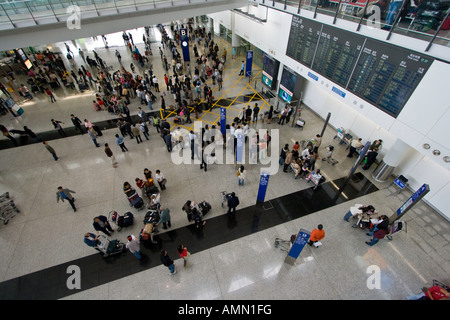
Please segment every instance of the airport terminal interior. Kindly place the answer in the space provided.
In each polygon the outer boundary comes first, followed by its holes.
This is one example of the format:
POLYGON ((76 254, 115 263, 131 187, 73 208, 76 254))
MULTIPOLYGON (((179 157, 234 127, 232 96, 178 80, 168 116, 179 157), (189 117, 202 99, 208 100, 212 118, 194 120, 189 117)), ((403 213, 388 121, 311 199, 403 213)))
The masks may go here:
POLYGON ((4 107, 0 120, 13 139, 0 138, 0 190, 3 213, 13 203, 18 210, 7 220, 0 221, 0 299, 140 300, 405 300, 432 286, 434 280, 443 285, 450 285, 450 222, 424 200, 419 200, 400 220, 403 228, 371 245, 367 244, 374 238, 356 217, 344 220, 351 207, 372 205, 377 210, 376 218, 385 215, 391 219, 416 190, 396 185, 394 175, 383 181, 372 177, 382 157, 366 169, 363 162, 355 167, 359 151, 349 158, 350 142, 307 105, 291 103, 294 114, 282 125, 279 120, 287 103, 263 82, 263 59, 255 45, 250 77, 242 69, 247 59, 247 48, 233 48, 230 38, 215 28, 209 15, 171 20, 105 34, 48 43, 22 48, 33 68, 13 62, 17 52, 11 48, 2 58, 3 99, 13 98, 15 108, 4 107), (151 238, 140 241, 141 260, 127 249, 107 257, 83 241, 86 233, 97 234, 92 219, 101 215, 107 217, 114 231, 105 237, 127 245, 129 235, 140 238, 150 202, 137 185, 135 179, 146 179, 145 168, 151 171, 155 181, 157 169, 166 177, 165 189, 157 184, 161 210, 170 209, 170 226, 166 228, 160 223, 151 238), (200 159, 201 147, 197 148, 192 161, 188 131, 201 135, 202 128, 215 126, 220 132, 223 119, 229 126, 239 118, 243 109, 260 107, 259 116, 248 123, 250 132, 259 132, 259 150, 252 154, 253 135, 242 146, 245 179, 242 186, 236 173, 242 164, 235 161, 232 139, 214 141, 216 157, 205 151, 208 160, 224 157, 222 163, 210 163, 203 167, 200 159), (290 151, 298 141, 301 153, 318 134, 322 135, 315 163, 325 180, 318 184, 296 174, 291 167, 279 163, 280 151, 287 143, 290 151), (177 97, 167 86, 163 76, 196 79, 196 66, 199 72, 200 94, 191 86, 193 100, 199 97, 201 112, 193 107, 197 104, 181 89, 181 99, 188 105, 190 121, 178 111, 177 97), (128 81, 128 76, 156 95, 150 109, 145 97, 141 100, 132 89, 129 94, 128 115, 121 109, 108 109, 112 95, 122 96, 115 88, 128 81), (292 246, 290 239, 302 230, 310 233, 320 225, 326 233, 319 246, 306 245, 294 261, 286 259, 292 246), (138 127, 142 120, 138 107, 147 114, 148 138, 141 132, 140 143, 116 125, 120 116, 138 127), (188 200, 198 204, 205 200, 212 206, 200 222, 189 221, 183 207, 188 200), (60 56, 69 76, 57 75, 52 87, 46 69, 60 56), (155 116, 170 126, 171 152, 153 122, 155 116), (127 181, 145 203, 141 210, 133 206, 123 190, 127 181), (209 45, 217 46, 217 60, 223 64, 221 89, 215 75, 209 45), (113 212, 134 214, 134 224, 121 228, 112 219, 113 212), (180 29, 189 31, 190 63, 184 62, 180 29), (75 212, 68 201, 57 201, 58 186, 72 190, 75 212), (240 199, 235 215, 229 214, 225 195, 233 192, 240 199), (172 273, 159 259, 163 249, 174 262, 176 273, 172 273), (42 86, 51 90, 54 100, 31 80, 40 74, 49 81, 42 86), (85 126, 86 120, 101 130, 94 143, 85 126), (190 253, 187 267, 176 249, 183 244, 190 253), (274 170, 262 188, 260 174, 270 167, 274 170), (74 127, 70 114, 80 118, 82 133, 74 127), (116 135, 123 136, 127 152, 117 145, 116 135), (105 154, 105 143, 109 144, 116 163, 105 154), (180 56, 180 64, 174 61, 170 41, 180 56), (159 90, 147 82, 153 76, 158 80, 159 90), (98 99, 107 102, 99 111, 94 103, 98 99), (34 139, 24 131, 24 125, 38 136, 34 139), (203 91, 206 86, 211 90, 210 102, 203 91), (52 119, 58 121, 63 133, 53 126, 52 119), (274 111, 271 122, 267 117, 271 105, 274 111), (91 82, 82 68, 91 73, 95 82, 91 82), (203 68, 202 56, 213 73, 203 68), (44 141, 55 151, 56 159, 46 147, 44 141), (23 94, 22 85, 26 86, 31 97, 23 94), (265 130, 273 137, 267 145, 265 130), (99 72, 110 73, 103 80, 99 72), (86 62, 87 56, 99 66, 86 62), (166 110, 161 110, 163 98, 166 110))

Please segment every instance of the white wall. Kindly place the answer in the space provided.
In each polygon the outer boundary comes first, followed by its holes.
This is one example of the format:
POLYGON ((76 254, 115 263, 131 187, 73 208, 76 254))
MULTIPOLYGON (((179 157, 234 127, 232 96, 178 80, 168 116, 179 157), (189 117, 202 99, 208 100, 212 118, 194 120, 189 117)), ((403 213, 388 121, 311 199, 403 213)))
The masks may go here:
MULTIPOLYGON (((303 101, 309 107, 324 118, 331 111, 330 124, 335 127, 344 127, 365 141, 372 141, 379 138, 384 141, 380 157, 390 152, 397 138, 412 146, 405 161, 395 169, 394 174, 402 174, 409 179, 409 184, 415 191, 424 183, 430 184, 430 193, 424 198, 450 220, 450 164, 442 162, 443 156, 450 155, 450 87, 447 80, 450 73, 450 64, 435 60, 396 120, 374 106, 285 55, 287 46, 292 16, 276 10, 268 9, 268 23, 261 24, 237 14, 235 20, 235 33, 267 53, 306 79, 303 101), (331 91, 333 85, 345 92, 347 96, 343 98, 331 91), (317 82, 308 77, 308 72, 312 72, 319 77, 317 82), (442 152, 440 157, 432 156, 432 150, 436 148, 442 152), (433 146, 430 150, 424 150, 421 145, 426 142, 433 146)), ((230 28, 230 11, 208 15, 214 19, 218 19, 225 27, 230 28)), ((417 50, 423 46, 422 42, 414 44, 414 39, 409 38, 409 43, 406 47, 417 50)), ((342 20, 337 26, 351 30, 354 25, 342 20)), ((382 31, 376 30, 374 38, 383 39, 382 31)), ((311 12, 303 10, 302 15, 310 19, 311 12)))

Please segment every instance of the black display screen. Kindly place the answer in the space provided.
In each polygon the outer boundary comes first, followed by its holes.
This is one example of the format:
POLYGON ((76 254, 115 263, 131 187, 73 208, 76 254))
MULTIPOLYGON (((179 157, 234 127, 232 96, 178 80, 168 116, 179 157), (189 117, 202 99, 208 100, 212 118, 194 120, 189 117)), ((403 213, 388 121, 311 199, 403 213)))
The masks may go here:
POLYGON ((263 83, 269 87, 270 89, 274 89, 276 82, 275 80, 277 79, 280 62, 279 61, 272 58, 266 54, 263 54, 264 58, 263 67, 262 77, 263 83))
POLYGON ((293 17, 286 55, 303 64, 311 68, 320 33, 322 28, 322 24, 314 21, 296 16, 293 17))
POLYGON ((369 102, 388 114, 396 118, 434 60, 430 57, 410 50, 327 25, 303 18, 293 16, 291 28, 286 55, 303 64, 363 99, 369 102))

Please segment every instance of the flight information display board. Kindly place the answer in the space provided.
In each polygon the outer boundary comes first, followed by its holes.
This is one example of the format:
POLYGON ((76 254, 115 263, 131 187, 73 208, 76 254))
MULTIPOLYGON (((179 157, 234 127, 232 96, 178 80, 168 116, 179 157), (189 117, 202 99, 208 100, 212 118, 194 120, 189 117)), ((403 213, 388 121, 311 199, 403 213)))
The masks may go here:
POLYGON ((382 110, 394 117, 397 117, 403 107, 431 64, 433 59, 427 56, 375 40, 371 39, 367 39, 362 52, 349 83, 347 89, 369 102, 377 106, 382 110))
POLYGON ((343 87, 346 87, 351 75, 353 68, 357 61, 365 41, 364 38, 347 31, 340 30, 336 32, 337 29, 324 25, 320 36, 312 68, 314 70, 343 87))
POLYGON ((396 118, 434 60, 430 57, 410 50, 360 35, 304 18, 293 16, 286 55, 308 67, 337 84, 377 107, 391 116, 396 118))
POLYGON ((293 17, 286 55, 303 64, 311 68, 320 33, 322 28, 322 24, 302 17, 293 16, 293 17))

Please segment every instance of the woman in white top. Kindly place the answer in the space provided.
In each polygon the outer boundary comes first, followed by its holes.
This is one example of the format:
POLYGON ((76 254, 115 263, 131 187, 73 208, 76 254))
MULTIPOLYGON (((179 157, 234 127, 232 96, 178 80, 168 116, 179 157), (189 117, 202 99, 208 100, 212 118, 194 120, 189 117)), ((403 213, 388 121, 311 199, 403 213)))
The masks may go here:
POLYGON ((156 170, 155 177, 155 178, 159 185, 162 191, 166 189, 165 185, 167 181, 163 174, 159 171, 161 170, 156 170))
POLYGON ((244 184, 245 179, 246 175, 246 170, 245 170, 243 165, 241 165, 237 172, 238 178, 238 184, 243 186, 244 184))

